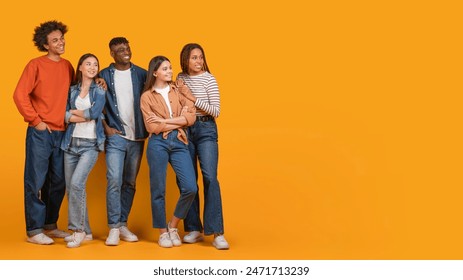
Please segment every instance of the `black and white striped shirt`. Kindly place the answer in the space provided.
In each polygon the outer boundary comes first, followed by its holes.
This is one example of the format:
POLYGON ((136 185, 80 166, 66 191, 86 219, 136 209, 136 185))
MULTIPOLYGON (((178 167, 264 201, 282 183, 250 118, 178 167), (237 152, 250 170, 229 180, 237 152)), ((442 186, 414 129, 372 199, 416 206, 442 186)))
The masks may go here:
POLYGON ((217 119, 220 113, 220 96, 219 92, 218 85, 214 76, 208 72, 204 73, 199 75, 194 76, 190 76, 186 74, 182 73, 178 73, 177 79, 183 79, 185 83, 189 88, 197 99, 195 103, 196 109, 197 107, 196 115, 210 115, 217 119))

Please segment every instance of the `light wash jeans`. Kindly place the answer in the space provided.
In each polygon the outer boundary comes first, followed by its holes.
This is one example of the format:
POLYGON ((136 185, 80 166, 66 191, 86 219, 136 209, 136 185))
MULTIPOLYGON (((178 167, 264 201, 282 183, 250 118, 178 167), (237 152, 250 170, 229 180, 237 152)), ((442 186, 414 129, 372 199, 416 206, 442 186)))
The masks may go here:
POLYGON ((127 222, 132 206, 136 189, 136 179, 139 171, 144 148, 144 141, 131 141, 124 138, 117 134, 107 137, 106 144, 107 185, 106 199, 107 205, 107 218, 109 228, 118 228, 121 226, 126 226, 127 222))
POLYGON ((26 137, 26 152, 24 176, 24 197, 25 209, 26 231, 28 236, 33 236, 37 234, 42 233, 44 229, 56 229, 58 220, 60 207, 65 194, 65 184, 63 162, 63 152, 60 148, 61 141, 65 131, 52 131, 51 133, 47 130, 40 131, 32 127, 28 127, 26 137))
MULTIPOLYGON (((222 205, 220 187, 217 176, 218 162, 218 135, 216 121, 212 119, 205 121, 196 121, 193 125, 188 128, 188 137, 190 154, 193 164, 195 170, 196 178, 198 178, 197 162, 199 161, 199 165, 202 173, 204 192, 204 210, 203 214, 204 230, 204 235, 219 234, 224 234, 224 227, 222 205)), ((200 208, 199 193, 198 193, 184 221, 184 227, 186 232, 195 231, 202 231, 203 228, 200 217, 200 208)), ((196 186, 197 190, 200 187, 196 186)))
POLYGON ((166 228, 165 194, 166 186, 166 178, 167 164, 170 163, 177 176, 177 184, 180 191, 180 196, 177 202, 174 212, 174 216, 181 219, 185 217, 193 201, 196 194, 196 187, 194 169, 189 155, 188 146, 176 138, 179 131, 175 130, 168 134, 167 139, 163 139, 162 132, 158 135, 152 134, 149 140, 147 150, 147 158, 149 166, 151 199, 152 217, 153 228, 166 228))
POLYGON ((86 185, 88 177, 98 158, 99 151, 97 145, 97 139, 92 139, 78 138, 72 137, 69 150, 65 151, 64 158, 64 163, 68 200, 68 229, 74 231, 85 231, 86 234, 92 234, 89 223, 86 194, 86 185))

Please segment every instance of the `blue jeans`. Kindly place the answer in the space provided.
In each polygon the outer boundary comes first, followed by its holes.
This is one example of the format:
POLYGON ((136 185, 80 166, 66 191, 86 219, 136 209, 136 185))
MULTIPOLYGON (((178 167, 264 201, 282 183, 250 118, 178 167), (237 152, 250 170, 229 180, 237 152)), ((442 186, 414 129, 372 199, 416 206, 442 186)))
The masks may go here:
POLYGON ((65 185, 63 161, 63 152, 60 148, 61 141, 64 134, 64 131, 52 131, 51 133, 47 130, 42 131, 38 130, 33 127, 28 127, 26 137, 26 152, 24 178, 25 216, 26 224, 26 231, 28 236, 33 236, 37 234, 42 233, 44 229, 56 229, 58 220, 60 207, 65 194, 65 185))
POLYGON ((72 137, 69 149, 64 154, 64 163, 65 175, 68 198, 68 229, 75 231, 84 231, 88 234, 91 234, 88 216, 86 193, 86 183, 91 170, 92 170, 98 158, 98 154, 99 152, 96 139, 89 139, 72 137))
MULTIPOLYGON (((203 215, 204 227, 204 235, 217 234, 224 234, 222 205, 220 187, 217 177, 218 161, 218 135, 216 121, 213 119, 206 121, 196 121, 193 125, 188 128, 188 133, 189 149, 196 176, 196 182, 198 177, 197 163, 199 160, 199 165, 202 173, 204 192, 204 211, 203 215)), ((199 193, 197 193, 194 201, 184 221, 184 227, 186 232, 195 231, 202 231, 203 227, 200 218, 200 208, 199 193)), ((196 187, 199 190, 198 184, 196 187)))
POLYGON ((109 228, 117 228, 121 226, 126 226, 129 214, 131 210, 136 189, 136 178, 139 171, 144 148, 144 141, 131 141, 124 138, 117 134, 107 137, 106 144, 107 185, 106 201, 107 203, 107 218, 109 228))
POLYGON ((174 216, 181 219, 185 217, 193 201, 197 191, 196 187, 194 169, 189 155, 188 146, 176 138, 179 131, 175 130, 168 134, 167 139, 163 139, 162 132, 158 135, 152 134, 149 140, 147 148, 147 158, 149 166, 151 199, 152 217, 153 228, 166 228, 165 194, 166 186, 166 178, 167 164, 170 163, 177 176, 177 184, 180 191, 180 196, 177 202, 174 212, 174 216))

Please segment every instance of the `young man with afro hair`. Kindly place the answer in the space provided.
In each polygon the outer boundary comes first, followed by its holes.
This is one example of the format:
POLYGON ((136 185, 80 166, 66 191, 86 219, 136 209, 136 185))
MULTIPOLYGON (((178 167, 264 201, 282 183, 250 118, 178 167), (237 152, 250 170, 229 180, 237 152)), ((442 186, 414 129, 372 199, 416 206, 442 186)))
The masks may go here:
POLYGON ((38 50, 47 54, 30 60, 26 66, 19 80, 13 97, 18 110, 28 124, 26 135, 26 148, 24 178, 24 195, 27 241, 35 244, 46 245, 54 243, 53 238, 64 238, 70 234, 57 228, 60 207, 65 194, 65 180, 64 173, 63 152, 60 148, 61 140, 65 130, 64 114, 70 85, 74 78, 74 69, 69 61, 61 57, 65 51, 65 41, 64 36, 68 30, 66 25, 57 21, 47 21, 36 27, 33 36, 33 41, 38 50))

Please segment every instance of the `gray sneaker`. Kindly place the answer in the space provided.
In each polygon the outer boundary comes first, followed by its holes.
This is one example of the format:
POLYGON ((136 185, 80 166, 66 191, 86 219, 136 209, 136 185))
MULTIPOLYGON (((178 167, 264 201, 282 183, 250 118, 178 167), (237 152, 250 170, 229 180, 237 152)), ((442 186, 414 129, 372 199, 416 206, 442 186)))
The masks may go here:
POLYGON ((164 248, 169 248, 173 247, 173 244, 170 238, 169 233, 170 232, 164 232, 159 236, 158 245, 164 248))
POLYGON ((27 238, 27 242, 33 243, 34 244, 45 245, 49 245, 54 243, 54 240, 49 237, 43 233, 40 233, 38 234, 27 238))
POLYGON ((213 243, 212 241, 212 245, 217 249, 220 250, 224 250, 229 249, 229 245, 227 241, 226 240, 223 235, 219 235, 215 237, 213 243))
POLYGON ((199 231, 192 231, 183 237, 183 242, 188 243, 195 243, 203 240, 203 236, 201 232, 199 231))
POLYGON ((128 242, 136 242, 138 241, 138 237, 133 233, 125 226, 121 226, 120 229, 120 239, 121 239, 128 242))
POLYGON ((175 246, 181 246, 182 243, 178 233, 178 229, 176 228, 170 228, 168 225, 168 228, 169 236, 174 247, 175 246))
MULTIPOLYGON (((93 236, 90 232, 90 234, 86 234, 84 240, 85 241, 89 241, 93 240, 93 236)), ((65 237, 64 240, 65 242, 69 242, 72 241, 72 235, 65 237)))
POLYGON ((112 228, 111 230, 110 228, 109 234, 105 242, 106 245, 109 246, 117 246, 119 243, 120 237, 119 239, 120 233, 120 232, 119 228, 112 228))
POLYGON ((84 232, 74 232, 71 236, 71 241, 67 243, 66 247, 67 246, 69 248, 76 248, 80 246, 80 245, 84 240, 86 236, 86 233, 84 232))
POLYGON ((48 237, 53 238, 64 238, 71 235, 70 233, 62 230, 56 229, 52 229, 54 230, 45 230, 44 232, 48 237))

